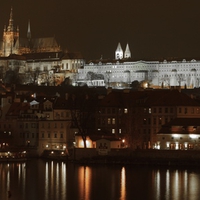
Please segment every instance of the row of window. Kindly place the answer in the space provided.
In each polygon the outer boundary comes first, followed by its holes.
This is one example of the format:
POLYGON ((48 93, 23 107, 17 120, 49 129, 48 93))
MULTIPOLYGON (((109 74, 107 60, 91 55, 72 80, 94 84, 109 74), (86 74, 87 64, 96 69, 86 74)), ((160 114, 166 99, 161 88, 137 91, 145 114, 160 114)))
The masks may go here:
POLYGON ((101 108, 99 111, 100 114, 117 114, 117 113, 119 114, 126 113, 124 114, 128 113, 128 109, 126 108, 123 109, 119 108, 101 108))
POLYGON ((64 117, 69 118, 70 116, 70 112, 59 112, 61 113, 56 112, 55 114, 56 118, 61 118, 59 117, 64 118, 64 117))
POLYGON ((20 138, 38 138, 38 135, 40 134, 36 133, 22 133, 21 131, 20 136, 20 138))
POLYGON ((23 124, 19 124, 19 128, 22 128, 20 129, 24 128, 28 129, 29 128, 38 128, 38 123, 21 123, 23 124))
POLYGON ((54 128, 64 128, 64 124, 62 123, 57 123, 59 124, 55 123, 54 124, 52 123, 41 123, 41 128, 49 128, 47 129, 54 128))
MULTIPOLYGON (((181 139, 179 140, 186 139, 187 139, 189 138, 184 138, 182 137, 178 138, 176 136, 176 139, 181 139)), ((162 137, 163 140, 165 140, 165 137, 162 137)), ((171 137, 172 141, 174 138, 175 137, 171 137)), ((189 139, 193 139, 194 138, 188 137, 190 138, 189 139)), ((197 138, 200 140, 200 137, 197 138)))
POLYGON ((45 134, 43 131, 41 134, 41 138, 63 138, 63 132, 59 133, 55 132, 53 133, 49 132, 45 134))
MULTIPOLYGON (((103 109, 99 110, 99 113, 104 114, 115 114, 117 113, 119 114, 126 113, 124 114, 128 113, 128 109, 126 108, 122 109, 110 108, 101 108, 103 109)), ((153 109, 153 113, 174 113, 174 111, 175 111, 173 107, 158 107, 160 108, 154 107, 153 109)), ((179 107, 178 109, 178 113, 182 113, 186 114, 188 113, 188 109, 186 106, 185 108, 179 107)), ((144 113, 147 113, 151 114, 152 112, 152 108, 145 108, 143 109, 144 113)), ((193 114, 195 113, 195 109, 196 109, 196 113, 198 114, 200 113, 200 109, 198 108, 191 108, 190 110, 193 114)), ((132 111, 135 112, 135 110, 132 111)))
MULTIPOLYGON (((109 124, 107 125, 112 125, 116 124, 116 119, 114 118, 107 118, 107 122, 106 124, 106 119, 104 118, 100 119, 99 117, 98 121, 98 125, 104 125, 109 124)), ((157 117, 159 118, 153 118, 153 124, 156 125, 157 123, 158 120, 158 124, 161 125, 163 120, 162 121, 162 117, 157 117)), ((143 125, 151 125, 151 118, 143 118, 143 125)), ((166 123, 170 120, 167 118, 167 117, 163 119, 165 119, 164 123, 166 123)), ((118 123, 121 124, 121 119, 119 119, 118 123)), ((170 118, 171 121, 173 118, 170 118)))

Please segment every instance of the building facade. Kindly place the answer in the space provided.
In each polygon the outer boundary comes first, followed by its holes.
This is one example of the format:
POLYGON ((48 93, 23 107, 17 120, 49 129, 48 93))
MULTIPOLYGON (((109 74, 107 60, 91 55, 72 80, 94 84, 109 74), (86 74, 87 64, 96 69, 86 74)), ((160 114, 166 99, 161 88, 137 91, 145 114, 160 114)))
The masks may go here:
POLYGON ((119 43, 115 52, 115 59, 112 60, 108 59, 92 60, 85 64, 83 69, 78 69, 78 83, 84 83, 90 86, 103 86, 117 88, 128 88, 133 81, 137 81, 141 83, 141 86, 145 88, 149 87, 156 88, 167 88, 174 87, 178 86, 184 88, 194 88, 200 86, 200 61, 195 59, 187 60, 186 59, 180 60, 174 60, 166 61, 168 60, 158 61, 145 61, 141 60, 137 61, 131 58, 131 52, 127 43, 124 53, 122 48, 120 43, 119 43), (89 77, 88 74, 90 74, 93 73, 93 77, 89 77))
POLYGON ((99 104, 96 114, 96 134, 112 137, 125 140, 124 145, 134 149, 138 148, 143 149, 150 149, 148 148, 156 149, 158 145, 157 133, 159 132, 162 126, 177 118, 187 118, 191 120, 200 116, 200 104, 196 100, 191 98, 185 94, 176 90, 156 89, 158 90, 130 91, 120 91, 122 90, 113 91, 106 96, 99 104))
POLYGON ((156 147, 157 149, 166 150, 188 150, 192 149, 195 150, 199 150, 200 148, 200 122, 199 118, 177 118, 162 126, 161 130, 157 133, 157 143, 156 147))

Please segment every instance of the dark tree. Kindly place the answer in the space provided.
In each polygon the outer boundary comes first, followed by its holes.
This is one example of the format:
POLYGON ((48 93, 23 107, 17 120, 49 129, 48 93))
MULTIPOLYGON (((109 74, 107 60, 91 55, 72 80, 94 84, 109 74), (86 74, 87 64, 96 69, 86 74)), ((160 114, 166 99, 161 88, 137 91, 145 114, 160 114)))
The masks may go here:
POLYGON ((132 89, 138 89, 140 87, 140 83, 137 81, 133 81, 130 86, 131 86, 132 89))
POLYGON ((4 83, 14 84, 18 84, 19 83, 19 79, 17 71, 8 70, 5 75, 4 79, 3 80, 4 83))
POLYGON ((82 94, 72 95, 71 100, 71 109, 72 125, 76 128, 78 129, 78 133, 80 134, 82 138, 84 143, 84 147, 86 148, 86 139, 88 135, 89 135, 94 131, 95 119, 94 120, 96 106, 97 102, 97 99, 95 94, 90 94, 84 93, 82 94))

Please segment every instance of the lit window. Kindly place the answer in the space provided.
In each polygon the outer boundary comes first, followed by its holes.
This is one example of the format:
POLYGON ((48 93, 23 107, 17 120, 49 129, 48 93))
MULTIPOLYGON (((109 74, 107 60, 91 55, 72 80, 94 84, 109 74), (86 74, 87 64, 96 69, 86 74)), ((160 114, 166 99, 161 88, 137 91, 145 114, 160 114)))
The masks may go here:
POLYGON ((151 115, 151 108, 149 108, 149 112, 151 115))
POLYGON ((124 113, 128 113, 128 109, 126 107, 124 110, 124 113))
POLYGON ((112 124, 115 124, 115 118, 112 118, 112 124))
POLYGON ((115 129, 112 129, 112 134, 115 134, 115 129))
POLYGON ((108 124, 111 124, 111 120, 112 119, 108 118, 108 124))

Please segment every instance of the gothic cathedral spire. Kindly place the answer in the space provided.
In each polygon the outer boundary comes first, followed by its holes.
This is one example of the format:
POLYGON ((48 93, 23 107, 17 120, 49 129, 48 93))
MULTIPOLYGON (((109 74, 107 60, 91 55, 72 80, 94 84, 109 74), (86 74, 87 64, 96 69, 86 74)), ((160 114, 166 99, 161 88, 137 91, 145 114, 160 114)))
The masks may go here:
POLYGON ((28 23, 27 37, 28 41, 32 40, 31 39, 31 34, 30 23, 30 19, 28 23))
POLYGON ((13 32, 14 31, 13 18, 13 10, 11 6, 10 18, 9 19, 9 24, 7 30, 9 32, 13 32))
POLYGON ((13 14, 13 10, 11 6, 10 18, 9 19, 9 23, 7 27, 7 29, 6 31, 6 27, 4 27, 3 36, 3 41, 2 56, 9 56, 11 54, 17 54, 18 50, 17 41, 19 38, 19 29, 17 26, 17 30, 14 26, 13 14))

